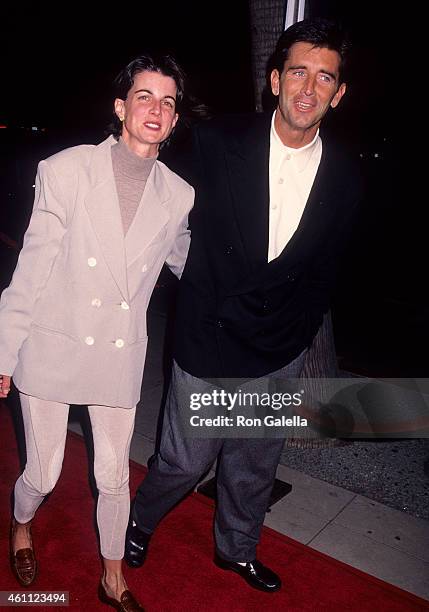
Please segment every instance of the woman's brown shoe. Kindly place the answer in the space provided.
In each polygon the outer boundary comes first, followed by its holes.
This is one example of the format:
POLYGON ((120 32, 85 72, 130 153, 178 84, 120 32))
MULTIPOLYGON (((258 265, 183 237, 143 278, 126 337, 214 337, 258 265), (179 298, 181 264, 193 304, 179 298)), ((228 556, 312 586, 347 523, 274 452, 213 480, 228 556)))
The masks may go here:
POLYGON ((104 586, 100 580, 99 586, 98 593, 100 601, 104 603, 113 607, 120 612, 144 612, 144 608, 140 605, 129 590, 124 591, 121 596, 120 601, 110 597, 107 593, 104 586))
POLYGON ((30 537, 31 547, 20 549, 14 552, 14 541, 17 522, 14 518, 11 523, 10 536, 10 562, 11 568, 18 582, 23 586, 28 586, 34 582, 37 572, 37 564, 34 553, 33 545, 30 531, 30 537))

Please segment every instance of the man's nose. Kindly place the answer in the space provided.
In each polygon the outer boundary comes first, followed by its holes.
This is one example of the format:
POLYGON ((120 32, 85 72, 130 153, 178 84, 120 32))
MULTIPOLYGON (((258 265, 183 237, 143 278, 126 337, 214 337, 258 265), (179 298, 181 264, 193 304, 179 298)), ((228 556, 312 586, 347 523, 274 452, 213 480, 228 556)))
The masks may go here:
POLYGON ((306 96, 310 96, 314 94, 315 90, 315 77, 307 76, 304 83, 303 84, 302 91, 306 96))

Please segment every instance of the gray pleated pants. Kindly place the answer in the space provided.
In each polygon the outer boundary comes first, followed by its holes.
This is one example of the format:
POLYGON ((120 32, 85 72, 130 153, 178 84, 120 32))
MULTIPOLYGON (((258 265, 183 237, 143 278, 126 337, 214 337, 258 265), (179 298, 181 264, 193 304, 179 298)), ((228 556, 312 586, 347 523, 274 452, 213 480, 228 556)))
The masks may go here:
MULTIPOLYGON (((214 387, 205 381, 191 376, 174 363, 171 381, 167 399, 159 453, 150 467, 148 474, 138 489, 133 509, 133 517, 139 528, 146 533, 152 533, 164 515, 193 488, 201 477, 218 457, 217 488, 217 504, 214 529, 217 552, 223 559, 240 562, 253 561, 256 557, 256 548, 267 509, 284 440, 280 438, 185 438, 178 408, 179 404, 185 393, 205 392, 214 387)), ((304 362, 305 351, 288 366, 272 374, 285 378, 299 378, 304 362)))

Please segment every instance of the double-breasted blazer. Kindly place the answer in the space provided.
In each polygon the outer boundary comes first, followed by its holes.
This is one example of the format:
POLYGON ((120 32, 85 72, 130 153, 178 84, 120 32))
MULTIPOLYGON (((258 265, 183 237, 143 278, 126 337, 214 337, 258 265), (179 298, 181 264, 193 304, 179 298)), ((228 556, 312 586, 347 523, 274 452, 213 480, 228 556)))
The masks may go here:
POLYGON ((97 146, 84 145, 67 149, 39 163, 36 180, 34 208, 11 284, 3 293, 0 304, 0 373, 13 376, 16 385, 21 392, 41 398, 67 403, 133 407, 139 400, 147 343, 146 309, 161 268, 165 261, 176 275, 180 276, 185 263, 190 241, 187 219, 194 197, 193 188, 157 160, 148 178, 142 199, 128 233, 124 235, 111 158, 111 147, 116 141, 112 136, 97 146))
POLYGON ((217 118, 195 127, 188 165, 183 164, 185 156, 177 160, 184 165, 178 169, 196 188, 196 202, 190 217, 192 241, 185 269, 180 284, 176 316, 175 359, 185 371, 199 378, 236 377, 257 377, 266 375, 288 364, 311 344, 322 322, 324 313, 328 311, 338 263, 362 195, 360 172, 354 161, 343 148, 322 135, 322 157, 300 223, 287 245, 276 259, 268 263, 269 223, 269 168, 271 115, 253 114, 217 118))

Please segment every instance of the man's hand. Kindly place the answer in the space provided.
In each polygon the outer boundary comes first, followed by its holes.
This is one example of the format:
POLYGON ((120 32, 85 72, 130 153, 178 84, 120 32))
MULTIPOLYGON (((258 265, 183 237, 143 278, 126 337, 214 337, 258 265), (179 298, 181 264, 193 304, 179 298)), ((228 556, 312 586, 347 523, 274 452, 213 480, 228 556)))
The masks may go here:
POLYGON ((3 375, 0 374, 0 398, 5 398, 7 397, 10 390, 11 380, 11 376, 3 375))

